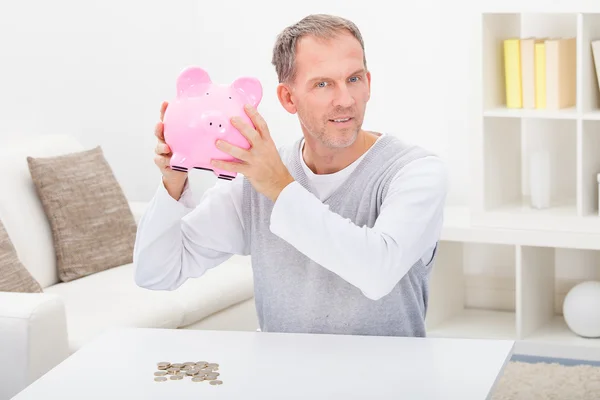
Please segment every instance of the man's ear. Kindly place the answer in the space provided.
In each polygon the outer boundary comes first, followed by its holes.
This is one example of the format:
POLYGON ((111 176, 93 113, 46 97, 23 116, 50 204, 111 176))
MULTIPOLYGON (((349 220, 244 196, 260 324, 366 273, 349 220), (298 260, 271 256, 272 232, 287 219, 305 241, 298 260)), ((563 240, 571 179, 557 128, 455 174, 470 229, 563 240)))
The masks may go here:
POLYGON ((289 85, 284 83, 280 83, 277 87, 277 96, 279 100, 281 105, 283 106, 285 110, 292 114, 296 114, 297 110, 293 100, 293 94, 292 89, 289 85))

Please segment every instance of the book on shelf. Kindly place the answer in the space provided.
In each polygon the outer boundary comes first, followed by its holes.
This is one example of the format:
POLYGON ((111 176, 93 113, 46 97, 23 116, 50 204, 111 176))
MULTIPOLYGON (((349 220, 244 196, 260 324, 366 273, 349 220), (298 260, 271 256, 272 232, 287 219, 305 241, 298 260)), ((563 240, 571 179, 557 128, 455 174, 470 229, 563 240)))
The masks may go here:
POLYGON ((565 38, 563 39, 549 39, 544 42, 545 48, 546 76, 546 108, 556 110, 575 106, 576 102, 576 38, 565 38))
POLYGON ((506 103, 508 108, 522 108, 522 103, 521 71, 520 52, 520 43, 519 39, 506 39, 504 43, 505 71, 506 103))
MULTIPOLYGON (((536 93, 535 89, 536 85, 536 76, 540 77, 540 73, 536 74, 536 53, 535 44, 543 42, 543 39, 529 38, 525 38, 521 40, 520 51, 521 69, 522 103, 522 107, 526 109, 536 109, 536 93)), ((539 84, 542 84, 543 80, 539 84)))
MULTIPOLYGON (((542 109, 558 110, 575 106, 576 102, 576 38, 569 38, 528 37, 524 38, 511 38, 503 40, 504 60, 504 74, 507 108, 542 109)), ((600 56, 600 46, 598 50, 600 56)))
POLYGON ((534 56, 535 74, 534 78, 535 108, 538 109, 544 109, 546 106, 546 74, 545 49, 544 42, 540 41, 534 45, 534 56))
POLYGON ((594 63, 597 81, 598 89, 600 92, 600 40, 595 40, 591 42, 592 53, 594 62, 594 63))

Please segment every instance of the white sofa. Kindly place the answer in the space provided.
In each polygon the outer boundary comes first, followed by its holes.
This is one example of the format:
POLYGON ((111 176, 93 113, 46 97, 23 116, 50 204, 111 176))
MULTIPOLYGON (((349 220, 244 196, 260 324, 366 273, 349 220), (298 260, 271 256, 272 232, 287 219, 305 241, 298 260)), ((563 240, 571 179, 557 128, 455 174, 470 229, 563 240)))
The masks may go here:
MULTIPOLYGON (((27 165, 26 156, 43 157, 84 150, 83 146, 72 137, 61 135, 43 135, 1 143, 0 169, 2 173, 0 196, 0 218, 8 233, 21 261, 43 288, 44 293, 24 293, 0 292, 0 400, 10 398, 105 330, 115 327, 140 327, 202 329, 253 330, 258 328, 254 306, 252 274, 248 258, 235 256, 217 268, 210 270, 201 278, 189 280, 176 291, 154 291, 138 287, 134 282, 132 264, 117 267, 66 283, 58 282, 51 229, 35 190, 27 165)), ((145 203, 131 202, 130 206, 138 221, 144 211, 145 203)))

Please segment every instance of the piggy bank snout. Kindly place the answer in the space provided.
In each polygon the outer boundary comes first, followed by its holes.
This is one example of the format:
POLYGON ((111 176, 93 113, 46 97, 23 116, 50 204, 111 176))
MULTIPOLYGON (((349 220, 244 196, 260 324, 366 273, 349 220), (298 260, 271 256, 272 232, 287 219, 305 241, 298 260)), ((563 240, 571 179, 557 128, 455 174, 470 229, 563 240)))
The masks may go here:
POLYGON ((229 123, 229 119, 223 116, 215 115, 207 116, 203 119, 203 124, 202 122, 203 127, 209 131, 214 132, 224 132, 228 129, 229 123))

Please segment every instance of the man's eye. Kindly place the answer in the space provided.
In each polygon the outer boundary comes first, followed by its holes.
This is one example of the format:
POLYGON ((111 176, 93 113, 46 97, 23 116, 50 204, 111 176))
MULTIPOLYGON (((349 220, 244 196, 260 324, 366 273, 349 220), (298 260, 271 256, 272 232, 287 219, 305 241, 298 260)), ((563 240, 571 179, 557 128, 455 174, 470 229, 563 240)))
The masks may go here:
POLYGON ((358 77, 353 77, 349 79, 353 80, 354 79, 356 81, 360 78, 358 77))
POLYGON ((316 85, 319 87, 325 87, 326 83, 327 82, 321 82, 316 85))

